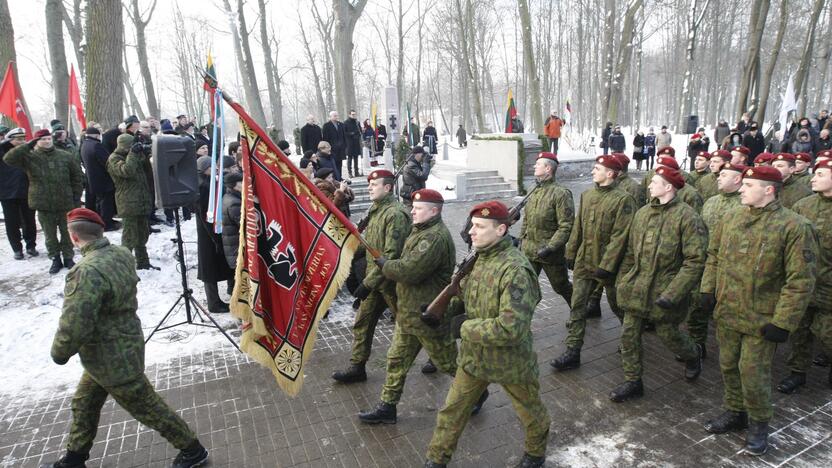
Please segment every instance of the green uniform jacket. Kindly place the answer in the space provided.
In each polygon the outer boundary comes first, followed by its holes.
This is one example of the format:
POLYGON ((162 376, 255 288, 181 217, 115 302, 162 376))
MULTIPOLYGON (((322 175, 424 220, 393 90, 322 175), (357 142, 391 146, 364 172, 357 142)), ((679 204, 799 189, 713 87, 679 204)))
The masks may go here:
POLYGON ((701 196, 702 200, 706 201, 719 193, 717 182, 718 174, 708 172, 699 178, 694 182, 694 186, 701 196))
POLYGON ((633 219, 626 252, 617 280, 618 303, 628 313, 657 321, 681 322, 687 314, 690 293, 698 283, 704 269, 707 252, 707 231, 701 217, 690 207, 677 197, 662 206, 656 198, 650 204, 638 210, 633 219), (661 296, 669 300, 677 307, 669 310, 654 305, 655 300, 661 296))
POLYGON ((461 341, 457 364, 474 377, 491 382, 506 384, 514 384, 538 381, 537 357, 532 347, 533 340, 530 325, 535 308, 541 297, 537 276, 528 260, 506 237, 490 247, 478 252, 478 258, 471 272, 462 282, 462 298, 468 318, 461 327, 461 341))
POLYGON ((807 186, 811 188, 811 182, 812 174, 808 171, 810 170, 807 170, 801 173, 794 173, 791 177, 796 179, 798 181, 803 183, 807 186))
POLYGON ((614 185, 604 187, 598 186, 582 193, 579 208, 574 227, 567 245, 565 257, 575 261, 573 278, 594 278, 595 269, 599 268, 615 273, 619 266, 625 250, 631 222, 636 210, 635 201, 631 196, 614 185))
POLYGON ((815 283, 816 257, 817 245, 808 220, 781 205, 778 199, 763 208, 743 207, 734 211, 719 224, 710 237, 707 260, 701 283, 701 292, 716 294, 717 302, 714 317, 720 323, 740 333, 757 336, 762 326, 767 323, 794 332, 810 301, 815 283))
POLYGON ((96 382, 104 386, 117 385, 131 381, 144 373, 144 342, 140 320, 137 315, 137 283, 139 279, 135 271, 135 260, 129 250, 120 246, 111 245, 105 237, 84 246, 81 250, 83 258, 67 273, 64 295, 64 303, 58 329, 53 340, 51 355, 54 361, 62 363, 78 352, 83 366, 96 382))
MULTIPOLYGON (((399 258, 406 239, 411 229, 411 223, 409 215, 404 207, 396 200, 394 195, 391 193, 383 198, 374 202, 368 211, 369 221, 364 236, 369 245, 373 246, 388 260, 394 260, 399 258)), ((372 290, 380 290, 388 281, 374 262, 367 261, 366 273, 363 283, 366 287, 372 290)))
POLYGON ((637 182, 626 173, 621 173, 616 180, 618 187, 631 195, 636 202, 636 207, 639 208, 645 205, 647 201, 646 199, 645 192, 637 182))
POLYGON ((690 173, 689 174, 691 183, 695 184, 694 185, 698 184, 699 180, 703 177, 709 173, 706 171, 701 172, 695 171, 690 173))
POLYGON ((451 235, 439 215, 424 223, 413 225, 411 233, 406 240, 399 259, 386 261, 382 270, 384 277, 396 282, 396 290, 398 305, 396 324, 403 333, 425 336, 436 336, 448 334, 447 322, 450 317, 447 313, 443 319, 443 324, 437 329, 428 328, 420 319, 420 306, 429 304, 449 283, 454 269, 456 254, 451 235))
POLYGON ((677 192, 677 195, 681 201, 694 209, 697 213, 701 213, 704 202, 702 197, 693 185, 686 183, 684 187, 677 192))
POLYGON ((29 207, 34 210, 49 211, 68 211, 79 206, 83 188, 83 174, 78 159, 68 152, 53 147, 49 149, 30 149, 26 143, 7 152, 4 157, 4 163, 22 169, 26 174, 29 180, 28 201, 29 207))
POLYGON ((816 277, 815 290, 811 304, 823 311, 832 312, 832 198, 826 197, 820 194, 816 194, 809 197, 801 199, 794 205, 793 210, 811 221, 818 243, 817 273, 816 277))
POLYGON ((789 177, 784 183, 779 195, 779 199, 784 207, 790 209, 794 206, 796 202, 813 194, 811 188, 802 181, 793 177, 789 177))
POLYGON ((569 239, 574 223, 574 203, 571 191, 557 184, 550 179, 541 183, 539 188, 530 196, 524 209, 524 221, 521 228, 520 238, 522 239, 521 247, 524 254, 530 259, 542 263, 550 263, 554 260, 562 261, 562 256, 560 255, 545 259, 537 259, 537 252, 540 248, 549 247, 558 250, 563 249, 569 239))
POLYGON ((727 213, 732 210, 741 207, 740 196, 739 190, 731 193, 721 193, 708 199, 704 204, 702 211, 702 217, 709 232, 713 232, 719 222, 727 217, 727 213))
POLYGON ((115 196, 118 213, 123 216, 135 216, 146 215, 150 210, 152 202, 144 167, 146 156, 142 154, 137 154, 131 151, 132 137, 128 135, 121 135, 118 140, 119 144, 115 152, 110 155, 107 162, 107 170, 115 184, 115 196))

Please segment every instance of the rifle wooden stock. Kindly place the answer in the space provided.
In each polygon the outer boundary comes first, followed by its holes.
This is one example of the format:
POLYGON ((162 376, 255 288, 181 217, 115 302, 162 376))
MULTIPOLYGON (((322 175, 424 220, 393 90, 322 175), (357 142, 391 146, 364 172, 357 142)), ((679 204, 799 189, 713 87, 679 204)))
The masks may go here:
POLYGON ((423 311, 420 318, 427 325, 432 328, 437 328, 440 324, 449 306, 451 299, 460 293, 460 283, 462 279, 470 273, 477 259, 476 253, 473 249, 457 266, 457 270, 452 277, 451 281, 423 311))

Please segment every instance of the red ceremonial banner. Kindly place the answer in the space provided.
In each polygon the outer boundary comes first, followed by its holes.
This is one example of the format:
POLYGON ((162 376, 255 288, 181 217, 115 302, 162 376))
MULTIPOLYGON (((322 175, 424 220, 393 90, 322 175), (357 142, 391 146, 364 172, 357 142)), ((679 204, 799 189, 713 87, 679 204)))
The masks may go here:
POLYGON ((352 257, 359 242, 355 227, 294 165, 275 145, 238 104, 231 102, 231 106, 239 114, 244 182, 240 245, 234 292, 232 296, 232 313, 243 321, 242 350, 273 372, 279 386, 288 394, 294 396, 300 391, 303 380, 303 366, 310 357, 316 335, 319 318, 324 314, 349 273, 352 257))
POLYGON ((26 107, 22 92, 15 74, 14 62, 9 62, 7 66, 0 90, 0 113, 5 115, 16 123, 17 125, 25 130, 27 140, 32 138, 31 123, 26 111, 26 107))

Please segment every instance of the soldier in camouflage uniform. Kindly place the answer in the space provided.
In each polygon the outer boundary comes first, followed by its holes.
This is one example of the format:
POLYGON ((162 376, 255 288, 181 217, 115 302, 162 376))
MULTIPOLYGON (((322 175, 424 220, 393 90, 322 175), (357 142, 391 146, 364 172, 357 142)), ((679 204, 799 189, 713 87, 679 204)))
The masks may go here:
POLYGON ((157 431, 180 451, 173 464, 174 468, 198 466, 207 459, 208 453, 188 426, 158 395, 144 373, 144 341, 140 319, 137 315, 137 278, 133 256, 126 249, 113 245, 103 236, 104 222, 96 213, 84 208, 71 210, 67 216, 72 242, 81 249, 83 258, 67 274, 61 318, 51 348, 52 360, 62 366, 75 354, 79 354, 84 371, 72 401, 72 422, 65 456, 51 466, 58 468, 84 467, 97 432, 100 413, 108 395, 141 423, 157 431))
MULTIPOLYGON (((675 158, 667 156, 661 156, 657 158, 656 169, 660 167, 664 167, 676 170, 680 172, 685 180, 685 185, 682 189, 678 191, 677 195, 682 202, 692 207, 697 213, 701 213, 701 210, 704 203, 703 199, 694 186, 689 176, 685 177, 686 175, 681 169, 675 158)), ((651 177, 655 174, 655 169, 651 177)))
POLYGON ((801 152, 799 153, 795 153, 795 171, 792 175, 796 180, 804 183, 811 188, 811 183, 812 175, 809 170, 812 164, 812 157, 809 153, 801 152))
MULTIPOLYGON (((679 164, 675 160, 675 148, 668 146, 659 149, 656 154, 656 157, 668 157, 674 160, 675 164, 669 163, 670 167, 679 170, 685 179, 687 185, 693 185, 694 181, 691 175, 680 168, 679 164)), ((649 192, 648 187, 652 179, 653 175, 655 175, 655 168, 646 172, 646 173, 641 182, 642 190, 646 201, 649 202, 649 192)))
POLYGON ((144 153, 142 144, 134 141, 134 135, 126 133, 118 136, 116 149, 107 160, 107 171, 110 175, 115 186, 115 196, 118 213, 122 217, 123 229, 121 244, 135 254, 136 269, 160 269, 150 264, 146 246, 149 234, 149 222, 147 214, 151 209, 151 197, 144 168, 147 158, 144 153))
POLYGON ((474 406, 490 382, 500 384, 508 396, 525 430, 525 452, 519 466, 530 468, 543 466, 550 424, 548 413, 539 396, 538 368, 530 325, 534 310, 541 297, 537 276, 529 262, 506 234, 510 223, 508 209, 497 200, 476 205, 472 211, 471 238, 479 255, 471 272, 461 283, 460 299, 466 313, 454 316, 451 325, 452 334, 461 338, 457 372, 449 390, 443 408, 439 411, 432 439, 428 447, 426 467, 443 467, 450 460, 474 406))
MULTIPOLYGON (((799 200, 794 206, 792 210, 811 221, 819 244, 815 289, 810 303, 797 328, 790 338, 790 353, 787 361, 791 374, 782 380, 777 387, 778 391, 789 394, 806 383, 806 373, 810 365, 812 348, 813 336, 817 337, 828 356, 832 354, 832 161, 828 160, 816 165, 812 181, 812 189, 816 194, 799 200)), ((832 370, 829 375, 829 382, 832 386, 832 370)))
POLYGON ((710 162, 712 155, 706 151, 702 151, 697 156, 695 163, 695 165, 702 165, 701 173, 698 169, 695 173, 697 176, 694 181, 694 185, 704 201, 706 201, 710 198, 718 193, 717 183, 718 171, 714 172, 710 170, 710 162))
POLYGON ((599 156, 591 172, 595 187, 582 193, 579 209, 565 254, 568 267, 573 268, 573 294, 569 324, 569 333, 566 340, 567 351, 549 364, 557 370, 573 369, 580 366, 580 354, 586 329, 586 312, 587 300, 599 281, 607 288, 607 298, 614 313, 622 320, 623 315, 618 308, 614 282, 624 252, 632 218, 636 210, 633 198, 615 185, 615 180, 622 169, 620 161, 613 156, 599 156))
POLYGON ((616 283, 620 305, 625 314, 621 335, 621 357, 626 381, 610 393, 610 400, 620 402, 643 395, 642 372, 642 335, 644 320, 648 319, 656 324, 656 333, 665 345, 686 362, 685 378, 690 381, 696 379, 701 371, 701 347, 678 327, 687 314, 691 292, 698 283, 704 268, 707 248, 707 231, 699 215, 675 195, 685 185, 684 178, 679 171, 659 166, 650 185, 651 202, 635 214, 630 231, 627 250, 616 283))
POLYGON ((764 152, 759 154, 755 157, 753 162, 755 167, 758 166, 770 166, 771 162, 774 158, 774 154, 768 152, 764 152))
POLYGON ((730 152, 731 156, 730 163, 735 166, 740 165, 751 165, 748 163, 754 161, 747 161, 750 156, 750 148, 743 146, 736 146, 731 148, 730 152))
POLYGON ((437 329, 430 328, 420 320, 421 306, 428 304, 447 286, 453 273, 456 254, 451 236, 441 217, 444 200, 440 193, 426 188, 412 193, 412 210, 413 228, 405 243, 399 259, 391 260, 381 257, 375 260, 385 278, 396 283, 397 313, 394 336, 387 354, 387 374, 381 397, 381 402, 374 410, 360 413, 359 418, 362 422, 373 424, 382 423, 391 424, 396 423, 396 407, 401 397, 407 374, 421 348, 425 348, 431 360, 442 371, 453 376, 456 372, 457 347, 448 330, 449 315, 445 315, 441 324, 437 329))
MULTIPOLYGON (((365 277, 353 294, 361 301, 357 312, 353 329, 354 338, 349 366, 346 370, 333 373, 332 378, 343 383, 352 383, 366 380, 365 364, 370 355, 375 328, 384 310, 388 307, 395 317, 397 313, 396 284, 392 281, 384 277, 380 268, 374 262, 367 262, 365 277)), ((375 170, 368 175, 368 189, 370 198, 373 202, 368 212, 369 221, 363 234, 367 242, 381 253, 386 260, 398 260, 411 227, 409 214, 392 193, 395 182, 393 173, 387 170, 375 170)))
POLYGON ((811 298, 814 289, 817 245, 808 220, 785 208, 777 198, 777 191, 782 187, 782 177, 777 169, 765 166, 745 169, 740 195, 743 207, 734 211, 712 231, 701 289, 703 308, 714 311, 720 354, 720 366, 723 377, 725 412, 704 425, 710 433, 723 433, 748 428, 745 451, 752 455, 761 455, 767 451, 768 423, 773 413, 770 396, 772 359, 777 343, 785 342, 790 332, 795 330, 811 298))
POLYGON ((796 170, 795 155, 788 153, 777 153, 772 162, 772 167, 776 168, 781 174, 783 178, 783 185, 782 189, 779 193, 779 200, 784 207, 791 209, 798 200, 812 195, 812 191, 810 187, 792 176, 796 170))
POLYGON ((78 159, 73 155, 54 146, 49 130, 43 129, 35 133, 34 139, 7 152, 4 156, 4 163, 22 169, 29 179, 28 202, 30 209, 36 210, 39 222, 43 231, 48 256, 53 260, 49 272, 55 275, 62 267, 71 268, 74 264, 74 250, 67 231, 66 220, 66 213, 80 204, 83 187, 83 174, 78 159))
POLYGON ((529 198, 525 207, 525 220, 520 231, 521 248, 537 273, 544 270, 554 291, 563 297, 567 304, 571 303, 572 287, 570 283, 563 253, 574 223, 574 204, 571 192, 555 182, 555 176, 558 165, 557 156, 550 152, 539 153, 535 166, 534 175, 540 185, 529 198))

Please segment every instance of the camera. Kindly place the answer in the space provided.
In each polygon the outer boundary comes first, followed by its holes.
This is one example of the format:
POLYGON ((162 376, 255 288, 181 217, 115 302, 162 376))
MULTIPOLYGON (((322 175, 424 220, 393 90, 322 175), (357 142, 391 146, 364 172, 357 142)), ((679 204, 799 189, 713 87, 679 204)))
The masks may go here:
POLYGON ((141 131, 137 131, 134 136, 134 148, 137 144, 141 144, 141 152, 146 155, 150 155, 152 152, 152 143, 151 136, 143 134, 141 131))

